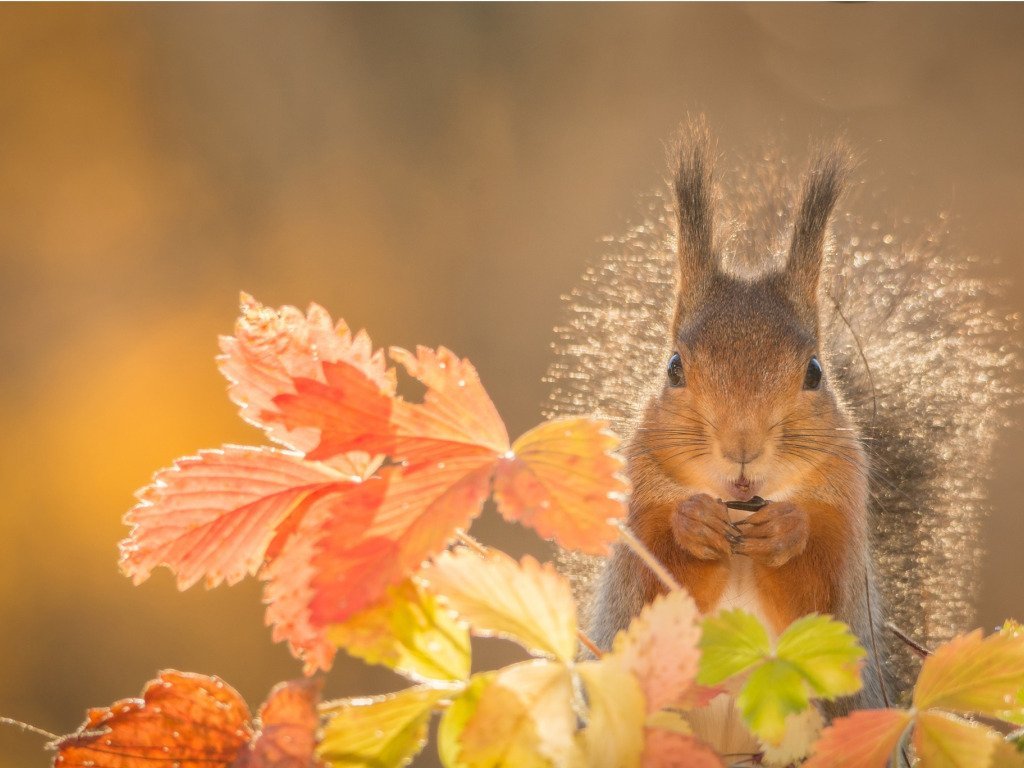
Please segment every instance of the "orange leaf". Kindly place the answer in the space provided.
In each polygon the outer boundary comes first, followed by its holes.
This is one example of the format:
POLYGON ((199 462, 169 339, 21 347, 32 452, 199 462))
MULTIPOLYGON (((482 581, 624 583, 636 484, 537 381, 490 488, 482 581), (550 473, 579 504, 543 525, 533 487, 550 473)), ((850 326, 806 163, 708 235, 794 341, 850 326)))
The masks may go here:
POLYGON ((381 600, 389 587, 400 582, 417 570, 424 560, 443 551, 458 528, 466 528, 479 513, 490 487, 491 461, 478 457, 450 458, 443 466, 401 471, 395 467, 381 470, 378 476, 362 483, 359 492, 346 497, 347 507, 373 510, 374 518, 356 537, 343 516, 336 516, 327 523, 320 551, 314 563, 318 570, 313 582, 315 594, 310 606, 314 623, 323 625, 345 621, 359 611, 381 600))
POLYGON ((913 718, 910 712, 900 709, 859 710, 848 716, 839 718, 823 731, 822 735, 814 747, 812 756, 805 764, 804 768, 885 768, 901 737, 913 718))
POLYGON ((232 768, 312 768, 323 764, 315 758, 316 737, 319 721, 317 710, 323 682, 319 680, 302 680, 280 683, 272 690, 260 711, 259 718, 260 729, 248 748, 244 749, 232 768))
POLYGON ((625 630, 620 631, 614 639, 612 657, 618 660, 637 678, 645 697, 648 713, 655 712, 669 705, 682 706, 697 698, 704 704, 710 696, 698 691, 695 681, 700 655, 698 644, 700 637, 699 613, 691 596, 683 590, 677 590, 657 598, 643 609, 625 630))
POLYGON ((915 687, 913 698, 914 706, 919 709, 937 708, 967 713, 976 712, 998 717, 1012 706, 1013 698, 1024 686, 1024 634, 1003 632, 984 637, 979 629, 954 638, 936 649, 924 662, 915 687))
POLYGON ((607 423, 583 418, 548 421, 524 434, 512 446, 513 457, 500 461, 495 482, 495 496, 499 510, 506 519, 519 521, 536 529, 541 536, 557 541, 561 546, 594 554, 606 554, 619 533, 607 520, 624 517, 625 511, 622 499, 627 487, 618 474, 622 464, 620 459, 610 453, 618 446, 618 439, 606 430, 607 423))
MULTIPOLYGON (((264 306, 244 293, 241 299, 241 315, 236 324, 234 336, 220 337, 221 354, 218 358, 219 368, 229 381, 229 397, 238 405, 245 420, 265 430, 270 439, 307 454, 319 444, 322 435, 315 424, 285 422, 280 416, 275 400, 276 396, 296 393, 295 379, 326 383, 325 364, 344 363, 359 370, 384 396, 391 397, 395 390, 395 372, 388 368, 382 350, 374 351, 368 336, 362 331, 353 335, 343 320, 334 325, 328 313, 320 306, 312 304, 306 314, 289 305, 276 310, 264 306)), ((372 461, 370 455, 336 456, 329 462, 347 474, 368 475, 372 461)))
POLYGON ((153 483, 139 492, 140 503, 126 514, 125 521, 133 527, 121 545, 121 569, 137 583, 145 580, 156 566, 165 565, 175 572, 179 589, 186 589, 204 577, 209 588, 223 581, 232 584, 259 570, 277 527, 293 514, 300 514, 316 497, 349 485, 348 478, 326 465, 304 461, 296 455, 273 449, 229 446, 176 461, 174 467, 157 472, 153 483))
POLYGON ((55 767, 91 766, 95 768, 163 768, 174 763, 181 768, 226 768, 232 764, 252 734, 249 709, 237 692, 217 678, 165 670, 157 679, 147 684, 140 699, 123 699, 110 707, 89 710, 86 722, 76 733, 59 738, 52 745, 56 750, 55 767))
POLYGON ((647 728, 643 755, 641 764, 642 768, 725 768, 722 759, 708 746, 694 736, 657 728, 647 728))

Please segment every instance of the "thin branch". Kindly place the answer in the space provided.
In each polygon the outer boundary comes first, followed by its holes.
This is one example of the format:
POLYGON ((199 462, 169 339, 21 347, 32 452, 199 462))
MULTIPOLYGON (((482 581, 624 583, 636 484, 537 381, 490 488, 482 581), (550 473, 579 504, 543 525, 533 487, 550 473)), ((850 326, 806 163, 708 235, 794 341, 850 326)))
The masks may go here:
POLYGON ((886 622, 884 626, 888 629, 915 652, 920 658, 926 658, 931 655, 931 651, 910 637, 896 626, 890 622, 886 622))
POLYGON ((614 523, 619 530, 623 541, 653 572, 663 584, 671 591, 680 591, 682 587, 669 571, 647 547, 631 530, 626 523, 617 519, 614 523))
POLYGON ((0 716, 0 725, 10 725, 18 728, 23 731, 28 732, 45 737, 51 741, 56 741, 61 737, 45 730, 11 718, 0 716))

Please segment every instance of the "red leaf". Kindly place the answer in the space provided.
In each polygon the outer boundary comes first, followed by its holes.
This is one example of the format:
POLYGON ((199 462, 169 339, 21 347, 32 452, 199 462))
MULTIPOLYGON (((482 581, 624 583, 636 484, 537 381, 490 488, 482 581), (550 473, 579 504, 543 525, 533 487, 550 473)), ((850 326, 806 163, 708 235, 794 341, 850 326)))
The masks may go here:
MULTIPOLYGON (((386 396, 394 395, 395 378, 393 369, 388 369, 382 350, 374 351, 368 336, 362 331, 353 335, 343 320, 334 325, 328 313, 320 306, 312 303, 306 315, 294 307, 285 306, 277 310, 263 306, 250 296, 242 294, 241 317, 236 323, 234 336, 220 337, 222 355, 218 358, 219 368, 229 381, 229 397, 239 405, 245 420, 265 430, 271 439, 305 453, 316 447, 322 437, 315 425, 302 423, 288 424, 280 418, 274 400, 278 395, 296 393, 295 379, 326 383, 325 364, 344 363, 357 369, 386 396)), ((359 456, 337 456, 329 462, 347 474, 366 476, 372 458, 366 454, 359 456)))
POLYGON ((814 747, 812 756, 805 764, 805 768, 885 768, 903 733, 913 719, 911 713, 902 709, 859 710, 848 716, 836 719, 824 731, 814 747))
POLYGON ((277 684, 261 708, 259 717, 260 729, 248 748, 244 749, 231 768, 315 768, 323 764, 315 757, 319 719, 317 712, 323 682, 319 680, 302 680, 277 684))
POLYGON ((378 476, 362 483, 358 492, 346 498, 347 508, 373 512, 374 517, 368 526, 356 534, 343 516, 336 516, 327 522, 325 535, 314 564, 317 570, 313 583, 315 594, 310 607, 314 624, 322 625, 341 622, 382 599, 388 587, 398 583, 416 571, 426 559, 444 550, 458 528, 466 528, 478 514, 489 491, 492 462, 480 457, 451 458, 444 466, 401 471, 396 468, 381 470, 378 476))
POLYGON ((349 485, 348 479, 326 465, 307 462, 295 455, 277 450, 227 446, 221 450, 203 451, 197 456, 181 459, 171 468, 158 472, 153 483, 139 492, 140 503, 126 514, 125 521, 133 527, 121 546, 121 569, 137 583, 145 580, 156 566, 165 565, 175 572, 179 589, 186 589, 204 576, 209 588, 223 581, 232 584, 259 570, 277 527, 293 514, 297 515, 318 496, 349 485))
POLYGON ((76 733, 57 739, 52 746, 57 750, 54 764, 56 768, 77 768, 82 765, 97 768, 165 768, 173 763, 182 768, 228 768, 251 737, 250 714, 245 703, 236 691, 217 678, 165 670, 158 679, 147 684, 140 699, 122 699, 110 707, 89 710, 86 722, 76 733))
POLYGON ((620 459, 610 453, 617 447, 618 439, 606 430, 604 422, 581 418, 548 421, 524 434, 512 446, 513 457, 500 461, 495 481, 495 497, 503 517, 534 527, 542 537, 556 540, 562 547, 599 555, 606 554, 619 533, 607 520, 624 517, 625 509, 622 499, 627 487, 618 474, 622 464, 620 459))

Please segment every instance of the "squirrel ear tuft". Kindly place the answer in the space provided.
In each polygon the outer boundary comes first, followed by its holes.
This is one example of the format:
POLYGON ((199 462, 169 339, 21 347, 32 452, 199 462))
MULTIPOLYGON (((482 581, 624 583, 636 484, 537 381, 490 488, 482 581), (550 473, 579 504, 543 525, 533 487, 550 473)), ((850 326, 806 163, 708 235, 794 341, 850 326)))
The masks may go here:
POLYGON ((680 270, 680 286, 675 325, 678 329, 681 319, 692 311, 702 298, 718 269, 717 260, 713 250, 713 211, 712 146, 706 122, 702 116, 684 126, 674 146, 675 170, 673 182, 677 224, 677 251, 680 270))
POLYGON ((804 183, 801 201, 795 222, 788 260, 785 269, 786 276, 799 301, 813 307, 816 303, 817 289, 823 261, 825 236, 832 211, 842 192, 851 164, 850 152, 839 141, 820 151, 812 164, 804 183))

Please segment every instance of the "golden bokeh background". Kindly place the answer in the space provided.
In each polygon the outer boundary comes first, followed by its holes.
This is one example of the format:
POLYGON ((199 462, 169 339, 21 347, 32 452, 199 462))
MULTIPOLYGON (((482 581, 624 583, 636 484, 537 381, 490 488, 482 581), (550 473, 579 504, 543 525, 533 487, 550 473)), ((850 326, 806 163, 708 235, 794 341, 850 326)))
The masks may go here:
MULTIPOLYGON (((1007 309, 1024 308, 1024 7, 1017 5, 264 6, 4 6, 0 10, 0 414, 0 713, 60 733, 77 728, 87 707, 134 694, 163 666, 220 674, 256 705, 274 682, 298 675, 299 666, 263 627, 258 584, 178 594, 165 571, 137 589, 116 571, 116 546, 133 490, 177 456, 226 442, 257 442, 261 435, 238 420, 214 366, 215 336, 231 329, 240 288, 271 304, 320 302, 384 344, 445 344, 473 360, 514 434, 537 422, 546 393, 542 378, 561 301, 607 234, 620 233, 642 195, 661 183, 665 140, 688 111, 704 110, 728 155, 775 136, 785 152, 800 158, 811 140, 844 131, 862 156, 862 173, 880 193, 860 196, 867 216, 909 217, 927 227, 943 209, 953 213, 956 242, 981 257, 980 274, 1010 280, 1007 309)), ((1011 427, 998 448, 978 623, 991 626, 1008 613, 1023 619, 1024 531, 1018 476, 1024 436, 1011 427)), ((331 696, 398 688, 395 676, 342 661, 328 679, 331 696)), ((36 736, 0 727, 0 768, 38 768, 50 764, 36 736)), ((485 515, 480 536, 513 551, 547 552, 544 544, 485 515)), ((483 664, 513 657, 515 651, 496 641, 484 649, 483 664)), ((436 765, 431 747, 418 765, 436 765)))

